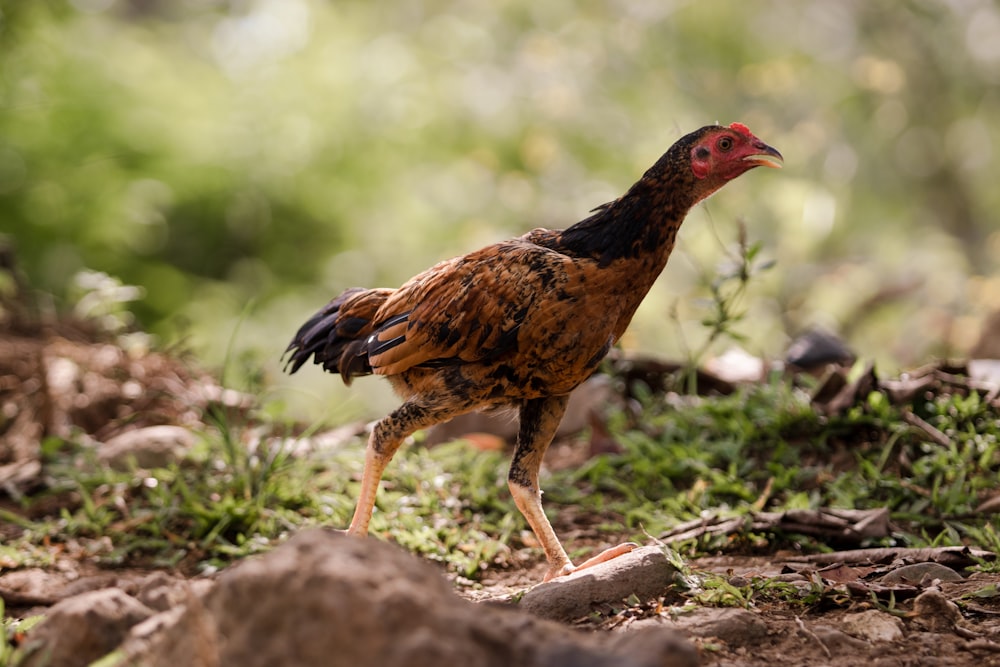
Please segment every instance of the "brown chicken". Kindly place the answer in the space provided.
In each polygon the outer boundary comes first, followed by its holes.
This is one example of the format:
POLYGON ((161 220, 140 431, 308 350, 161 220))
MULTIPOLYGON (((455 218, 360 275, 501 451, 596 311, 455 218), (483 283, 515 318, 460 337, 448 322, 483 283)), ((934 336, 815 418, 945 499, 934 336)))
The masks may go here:
POLYGON ((491 245, 467 255, 439 263, 395 289, 352 288, 343 292, 302 326, 287 349, 292 374, 310 359, 349 383, 353 377, 372 373, 385 376, 405 402, 375 425, 368 441, 359 500, 348 533, 366 535, 382 473, 404 439, 414 432, 472 410, 510 406, 519 409, 519 433, 508 476, 509 491, 543 547, 549 565, 545 580, 627 553, 634 545, 626 544, 608 550, 574 568, 543 512, 538 478, 541 462, 564 412, 569 392, 590 376, 627 327, 638 306, 667 262, 678 230, 689 209, 734 178, 757 166, 781 167, 781 154, 755 137, 746 126, 736 123, 729 126, 706 126, 679 139, 621 198, 596 208, 591 216, 565 230, 534 229, 521 237, 491 245))

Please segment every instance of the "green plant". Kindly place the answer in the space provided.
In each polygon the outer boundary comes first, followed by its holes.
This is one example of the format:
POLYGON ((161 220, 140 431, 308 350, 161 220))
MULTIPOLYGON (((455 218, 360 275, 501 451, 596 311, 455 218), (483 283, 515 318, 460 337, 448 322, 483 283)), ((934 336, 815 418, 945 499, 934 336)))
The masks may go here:
POLYGON ((18 664, 23 656, 23 652, 16 644, 15 637, 22 635, 46 618, 42 615, 34 615, 21 619, 11 618, 6 616, 4 601, 0 597, 0 667, 12 667, 18 664))
MULTIPOLYGON (((748 243, 746 222, 739 218, 737 222, 738 236, 735 251, 728 251, 724 263, 713 273, 701 272, 702 285, 709 290, 709 298, 700 301, 707 312, 700 321, 706 331, 704 339, 698 347, 691 349, 685 343, 685 354, 687 358, 684 387, 689 394, 697 394, 697 370, 715 344, 726 339, 739 344, 747 339, 738 329, 745 319, 746 312, 743 308, 743 300, 752 282, 775 265, 775 260, 757 261, 763 247, 763 242, 748 243)), ((680 341, 685 340, 674 308, 671 318, 676 322, 680 341)))
MULTIPOLYGON (((969 543, 995 549, 996 520, 973 511, 982 498, 993 489, 1000 466, 999 425, 996 408, 961 392, 939 395, 921 409, 950 438, 947 447, 931 441, 903 419, 907 407, 867 401, 839 415, 819 417, 809 403, 809 395, 782 379, 744 387, 731 396, 687 399, 681 403, 659 396, 647 396, 638 422, 612 418, 613 436, 625 451, 592 459, 576 469, 559 473, 560 482, 548 485, 550 502, 576 505, 606 518, 608 530, 628 531, 640 525, 654 535, 709 512, 723 516, 746 516, 759 510, 815 509, 825 507, 867 508, 888 507, 899 531, 886 538, 889 544, 936 545, 969 543)), ((825 548, 821 541, 792 535, 756 534, 748 530, 736 535, 709 536, 682 546, 685 553, 723 549, 771 549, 783 540, 796 541, 800 548, 825 548)))

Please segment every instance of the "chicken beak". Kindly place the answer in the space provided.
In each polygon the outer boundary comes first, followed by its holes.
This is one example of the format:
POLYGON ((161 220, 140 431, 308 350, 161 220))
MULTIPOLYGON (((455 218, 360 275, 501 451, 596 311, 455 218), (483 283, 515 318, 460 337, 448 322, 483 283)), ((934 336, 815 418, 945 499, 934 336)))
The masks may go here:
POLYGON ((782 168, 783 164, 783 157, 779 151, 759 141, 754 141, 753 146, 755 152, 742 158, 743 161, 750 162, 752 166, 762 166, 772 168, 782 168))

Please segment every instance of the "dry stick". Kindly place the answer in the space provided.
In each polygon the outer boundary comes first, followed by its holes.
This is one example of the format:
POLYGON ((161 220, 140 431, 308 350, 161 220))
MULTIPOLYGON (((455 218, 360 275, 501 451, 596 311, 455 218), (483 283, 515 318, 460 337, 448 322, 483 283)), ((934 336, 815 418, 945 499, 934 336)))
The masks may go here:
POLYGON ((902 410, 902 417, 905 422, 917 428, 922 431, 929 437, 931 441, 943 447, 949 447, 952 441, 941 431, 909 410, 902 410))
POLYGON ((752 510, 759 512, 763 510, 767 503, 772 493, 775 478, 772 475, 767 481, 764 488, 756 501, 752 505, 752 510))
POLYGON ((672 544, 702 537, 706 535, 735 533, 744 527, 745 522, 743 517, 736 517, 725 521, 716 516, 708 520, 700 519, 694 522, 689 522, 679 525, 660 539, 668 544, 672 544))
POLYGON ((992 609, 970 602, 966 600, 963 604, 963 608, 969 611, 984 615, 1000 616, 1000 611, 992 609))
POLYGON ((660 536, 661 540, 669 544, 700 538, 706 535, 718 535, 729 534, 747 529, 758 531, 765 530, 781 530, 815 535, 836 536, 882 536, 882 531, 869 531, 870 526, 886 521, 886 510, 882 508, 866 510, 833 509, 824 510, 795 510, 783 512, 754 512, 746 516, 724 519, 715 514, 680 524, 660 536))
POLYGON ((973 564, 976 558, 991 560, 996 559, 996 554, 988 551, 963 547, 909 548, 896 548, 886 547, 851 550, 818 554, 795 556, 783 559, 787 562, 796 562, 823 565, 842 563, 875 562, 873 563, 889 562, 902 558, 917 562, 935 562, 948 564, 941 561, 954 561, 958 564, 973 564))
POLYGON ((1000 644, 984 639, 977 639, 966 643, 961 647, 967 650, 983 650, 996 653, 1000 653, 1000 644))
POLYGON ((796 623, 800 632, 808 638, 814 641, 822 650, 828 659, 832 659, 832 655, 829 649, 821 639, 813 632, 806 627, 799 616, 795 616, 796 623))
POLYGON ((969 629, 959 625, 954 626, 954 632, 960 637, 966 639, 973 640, 977 640, 983 638, 982 634, 969 629))

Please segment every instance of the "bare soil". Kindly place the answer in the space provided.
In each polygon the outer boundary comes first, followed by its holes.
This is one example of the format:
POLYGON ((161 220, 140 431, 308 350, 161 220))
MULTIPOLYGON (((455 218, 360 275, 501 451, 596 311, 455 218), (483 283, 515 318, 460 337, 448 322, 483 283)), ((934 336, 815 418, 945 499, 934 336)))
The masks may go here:
MULTIPOLYGON (((692 602, 691 591, 668 590, 654 599, 623 601, 569 623, 586 632, 620 632, 656 625, 677 628, 691 636, 699 649, 703 665, 855 665, 866 663, 887 667, 1000 665, 1000 574, 967 572, 948 582, 930 577, 910 582, 903 577, 884 584, 871 580, 873 574, 884 578, 903 566, 898 563, 879 566, 853 567, 838 566, 810 567, 786 560, 793 555, 743 556, 724 555, 687 560, 687 564, 694 575, 716 574, 739 590, 765 589, 768 581, 780 581, 801 590, 817 591, 817 601, 769 599, 765 594, 743 602, 730 598, 713 606, 692 602)), ((543 562, 521 569, 488 573, 478 585, 456 582, 456 589, 466 598, 483 602, 510 599, 538 582, 546 569, 543 562)))

